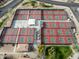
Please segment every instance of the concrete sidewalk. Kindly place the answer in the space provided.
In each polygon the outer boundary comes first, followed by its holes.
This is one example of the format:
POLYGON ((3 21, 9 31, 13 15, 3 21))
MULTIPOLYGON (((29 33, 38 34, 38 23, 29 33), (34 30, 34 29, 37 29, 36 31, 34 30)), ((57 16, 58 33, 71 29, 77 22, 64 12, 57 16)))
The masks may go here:
POLYGON ((52 0, 54 1, 63 2, 67 2, 69 0, 52 0))

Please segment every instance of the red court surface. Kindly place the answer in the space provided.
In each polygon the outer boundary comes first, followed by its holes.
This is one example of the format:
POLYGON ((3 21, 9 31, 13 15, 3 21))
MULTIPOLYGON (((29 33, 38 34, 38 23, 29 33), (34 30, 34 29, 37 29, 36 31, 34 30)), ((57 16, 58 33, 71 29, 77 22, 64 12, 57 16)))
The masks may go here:
POLYGON ((51 22, 45 22, 44 24, 44 28, 42 28, 41 32, 42 30, 42 37, 41 35, 42 39, 42 43, 45 44, 60 44, 58 45, 65 44, 72 44, 73 42, 74 37, 73 36, 71 27, 68 25, 72 25, 71 24, 67 22, 68 23, 64 22, 66 23, 58 22, 53 22, 55 23, 51 22), (59 24, 64 24, 62 26, 59 24))
POLYGON ((58 10, 54 9, 52 10, 20 10, 16 11, 16 13, 14 19, 15 20, 28 20, 30 18, 38 20, 67 20, 68 17, 66 12, 64 10, 60 9, 58 10))
POLYGON ((20 28, 20 31, 19 29, 9 28, 5 28, 5 29, 2 34, 1 39, 2 37, 2 42, 5 43, 16 43, 16 39, 17 41, 17 43, 22 44, 30 43, 34 43, 35 36, 36 34, 35 33, 35 29, 33 28, 27 28, 23 29, 25 28, 20 28), (19 30, 19 34, 18 32, 19 30))
POLYGON ((20 11, 17 11, 15 15, 14 20, 28 20, 29 18, 32 19, 41 20, 41 10, 22 10, 24 11, 18 10, 20 11))
MULTIPOLYGON (((41 30, 41 40, 42 44, 49 44, 47 45, 51 44, 54 45, 52 44, 57 44, 61 45, 68 44, 68 45, 73 43, 73 39, 74 39, 71 27, 72 27, 72 26, 71 22, 44 22, 43 24, 43 28, 41 30)), ((48 21, 53 20, 67 20, 68 19, 68 15, 67 15, 66 11, 65 11, 62 9, 57 9, 59 10, 53 9, 45 9, 47 10, 43 9, 39 10, 41 9, 19 9, 21 10, 17 10, 13 19, 13 22, 15 20, 19 20, 17 21, 22 20, 27 20, 31 19, 42 20, 47 20, 45 21, 50 20, 48 21)), ((36 35, 36 29, 34 28, 19 28, 21 29, 11 27, 9 28, 4 28, 4 29, 1 36, 0 37, 0 41, 3 43, 17 43, 21 44, 32 43, 33 44, 37 36, 36 37, 37 33, 36 35)), ((12 24, 13 26, 13 23, 12 24)))
POLYGON ((53 29, 57 28, 60 29, 58 28, 66 29, 71 27, 71 25, 72 27, 71 22, 46 22, 42 25, 44 25, 44 28, 53 28, 53 29))

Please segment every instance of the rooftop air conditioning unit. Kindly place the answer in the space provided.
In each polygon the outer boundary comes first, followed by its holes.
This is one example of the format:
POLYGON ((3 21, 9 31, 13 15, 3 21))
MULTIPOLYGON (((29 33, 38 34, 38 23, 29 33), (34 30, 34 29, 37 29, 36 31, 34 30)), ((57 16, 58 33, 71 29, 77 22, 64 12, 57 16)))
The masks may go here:
POLYGON ((35 19, 29 19, 28 22, 29 27, 30 26, 34 26, 36 21, 35 19))

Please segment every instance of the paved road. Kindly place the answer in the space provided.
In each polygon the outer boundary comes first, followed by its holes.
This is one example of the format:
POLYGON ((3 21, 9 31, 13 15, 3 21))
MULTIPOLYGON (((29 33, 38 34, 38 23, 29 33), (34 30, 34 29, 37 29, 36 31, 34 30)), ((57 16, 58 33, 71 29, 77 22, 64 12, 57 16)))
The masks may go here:
POLYGON ((11 3, 2 8, 0 8, 0 17, 1 17, 9 10, 15 7, 17 6, 15 5, 17 5, 24 0, 13 0, 11 3))
MULTIPOLYGON (((79 17, 79 12, 76 11, 79 6, 79 4, 77 3, 70 3, 62 2, 64 3, 60 2, 59 2, 51 0, 50 1, 48 0, 39 0, 37 1, 45 2, 53 4, 65 6, 70 7, 78 21, 79 21, 78 15, 79 17)), ((24 0, 15 0, 13 1, 9 4, 2 8, 0 8, 0 17, 1 17, 9 10, 13 8, 21 2, 24 0)))
MULTIPOLYGON (((74 11, 79 7, 79 4, 77 3, 70 3, 62 2, 64 3, 60 2, 59 2, 51 0, 50 1, 48 0, 36 0, 38 1, 45 2, 53 4, 65 6, 70 7, 77 19, 79 22, 78 14, 79 16, 79 13, 77 12, 74 11)), ((21 2, 24 0, 15 0, 13 1, 9 4, 2 8, 0 8, 0 17, 4 15, 7 11, 13 8, 21 2)))
POLYGON ((79 6, 79 3, 75 3, 71 2, 67 3, 69 2, 59 2, 51 0, 37 0, 39 1, 48 3, 53 4, 64 6, 70 7, 78 21, 79 21, 79 12, 77 11, 76 11, 79 6))
POLYGON ((52 4, 60 5, 64 6, 73 7, 79 7, 79 3, 73 3, 63 2, 59 2, 51 0, 39 0, 37 1, 46 2, 52 4))
POLYGON ((72 57, 71 59, 79 59, 79 52, 76 52, 72 57))
POLYGON ((77 10, 78 7, 70 7, 70 8, 78 21, 79 23, 79 12, 77 10))

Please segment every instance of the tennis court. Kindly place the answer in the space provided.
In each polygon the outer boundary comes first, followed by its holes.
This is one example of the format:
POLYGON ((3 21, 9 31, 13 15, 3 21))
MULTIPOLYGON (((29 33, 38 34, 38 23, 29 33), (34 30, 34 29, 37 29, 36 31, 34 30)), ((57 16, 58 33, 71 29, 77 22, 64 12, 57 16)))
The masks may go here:
POLYGON ((66 11, 65 11, 62 9, 45 9, 47 10, 43 9, 39 10, 41 9, 28 9, 30 10, 26 9, 28 10, 17 10, 15 16, 14 15, 14 20, 28 20, 30 17, 30 19, 43 20, 67 20, 68 19, 68 15, 67 15, 66 11))
POLYGON ((57 36, 44 36, 43 39, 43 43, 47 45, 54 44, 58 45, 56 44, 60 45, 64 45, 62 44, 68 45, 73 43, 73 40, 72 42, 73 37, 64 37, 66 36, 61 37, 57 36))
POLYGON ((55 28, 53 29, 57 28, 61 28, 64 29, 71 28, 71 22, 46 22, 42 25, 44 25, 44 28, 55 28))
POLYGON ((2 38, 1 36, 2 40, 2 43, 16 43, 17 38, 18 39, 17 43, 22 44, 30 43, 34 43, 34 39, 36 39, 35 36, 36 35, 35 30, 34 28, 20 28, 20 32, 19 29, 13 28, 5 28, 2 34, 2 38), (19 35, 18 33, 19 30, 19 35))
POLYGON ((67 20, 67 15, 65 11, 63 10, 44 10, 43 13, 44 20, 67 20))
POLYGON ((47 45, 52 44, 57 44, 61 45, 62 44, 67 44, 65 45, 70 44, 74 43, 73 42, 73 38, 74 39, 71 27, 71 23, 69 22, 44 22, 44 28, 42 28, 41 32, 42 30, 42 37, 41 35, 43 44, 49 44, 47 45), (62 25, 61 26, 61 24, 62 24, 62 25))
POLYGON ((52 35, 57 36, 55 35, 60 36, 72 36, 72 33, 70 29, 45 29, 47 28, 43 29, 44 36, 45 35, 49 35, 47 36, 52 35))
POLYGON ((23 26, 25 25, 26 27, 27 23, 28 22, 22 21, 24 22, 20 21, 21 20, 26 20, 33 19, 47 21, 47 20, 50 22, 44 22, 43 24, 43 28, 41 30, 41 40, 43 43, 44 44, 60 44, 58 45, 65 44, 72 44, 73 42, 74 36, 73 38, 72 28, 71 30, 72 25, 71 22, 57 22, 59 21, 55 22, 51 22, 50 20, 62 20, 60 21, 65 20, 69 19, 68 18, 68 16, 65 10, 63 9, 20 9, 18 10, 17 10, 14 16, 12 25, 16 26, 17 25, 19 25, 15 28, 13 27, 8 28, 4 28, 1 38, 1 42, 4 43, 15 43, 24 44, 28 43, 32 44, 31 43, 33 44, 37 36, 36 37, 37 33, 36 35, 36 29, 34 28, 17 28, 19 26, 23 26), (13 24, 17 21, 18 21, 16 24, 16 25, 13 24), (21 24, 19 23, 21 22, 21 24))
POLYGON ((21 10, 17 11, 14 17, 14 20, 25 20, 32 19, 41 20, 41 10, 21 10))

